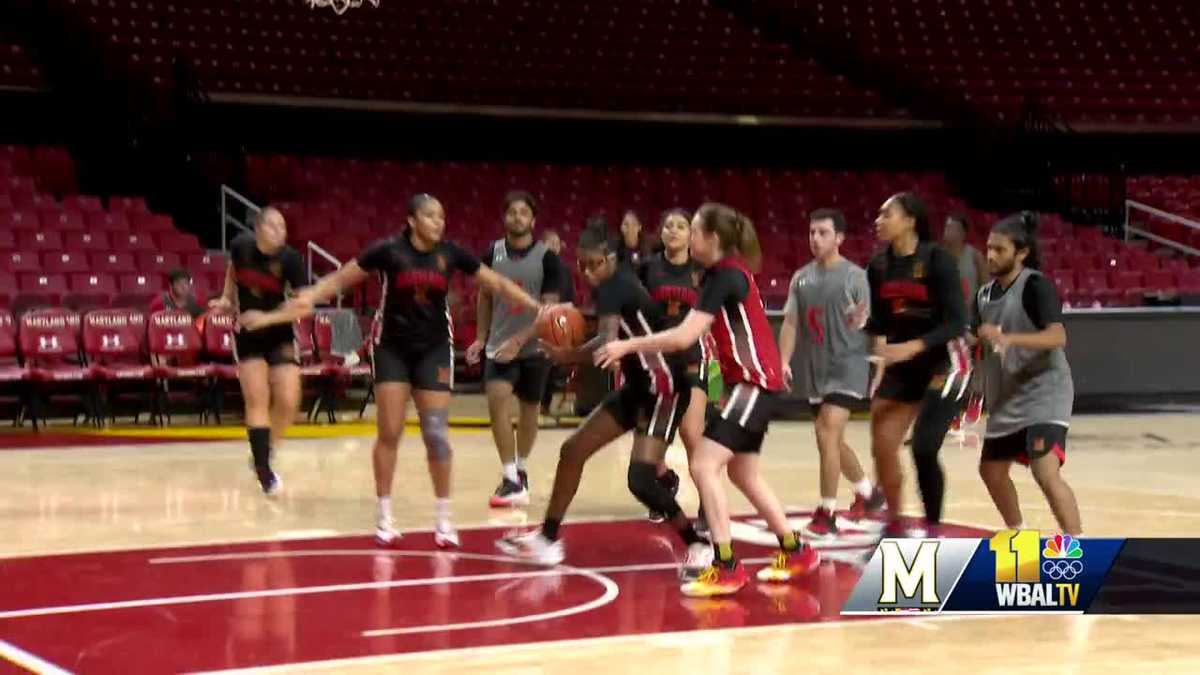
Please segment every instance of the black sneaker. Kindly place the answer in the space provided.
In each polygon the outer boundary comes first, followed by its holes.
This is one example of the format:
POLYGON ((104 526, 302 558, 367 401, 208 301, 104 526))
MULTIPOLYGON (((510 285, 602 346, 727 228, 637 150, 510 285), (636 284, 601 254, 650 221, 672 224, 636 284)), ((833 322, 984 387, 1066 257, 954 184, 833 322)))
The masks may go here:
MULTIPOLYGON (((658 482, 669 490, 673 497, 677 495, 680 485, 680 477, 672 470, 668 469, 668 471, 657 478, 658 482)), ((649 521, 655 523, 660 523, 666 521, 666 516, 664 513, 651 509, 648 514, 649 521)))
POLYGON ((526 488, 519 483, 504 478, 494 493, 489 499, 489 506, 495 508, 503 508, 521 505, 525 505, 529 503, 529 494, 526 488))
POLYGON ((529 487, 529 481, 527 472, 523 469, 518 469, 518 474, 521 485, 524 490, 528 493, 529 487))

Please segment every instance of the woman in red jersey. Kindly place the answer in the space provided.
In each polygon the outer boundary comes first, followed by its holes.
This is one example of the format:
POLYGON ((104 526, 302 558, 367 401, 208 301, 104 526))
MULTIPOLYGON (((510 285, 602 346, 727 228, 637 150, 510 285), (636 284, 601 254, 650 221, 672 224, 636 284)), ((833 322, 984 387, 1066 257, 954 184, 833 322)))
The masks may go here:
POLYGON ((776 496, 759 474, 759 454, 771 414, 773 399, 784 387, 779 354, 751 268, 757 266, 762 255, 753 225, 746 217, 726 205, 707 203, 700 207, 691 223, 691 256, 707 269, 698 303, 677 327, 647 336, 611 342, 595 352, 595 363, 607 368, 629 353, 677 352, 690 348, 710 329, 715 339, 726 392, 719 411, 707 423, 703 440, 690 461, 690 469, 706 511, 714 548, 715 562, 695 580, 683 584, 680 591, 689 596, 725 595, 737 592, 747 581, 745 569, 733 556, 727 500, 721 486, 720 472, 727 467, 730 479, 751 502, 780 541, 780 552, 773 564, 757 573, 761 581, 785 581, 812 571, 819 563, 819 555, 792 531, 776 496))

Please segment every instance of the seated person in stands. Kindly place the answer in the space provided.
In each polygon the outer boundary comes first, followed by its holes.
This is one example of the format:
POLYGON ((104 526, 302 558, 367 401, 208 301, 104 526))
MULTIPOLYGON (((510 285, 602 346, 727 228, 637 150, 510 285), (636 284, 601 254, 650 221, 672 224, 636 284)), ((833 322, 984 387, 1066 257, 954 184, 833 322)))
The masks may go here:
POLYGON ((199 317, 205 310, 193 295, 192 276, 185 270, 176 268, 168 273, 169 289, 156 296, 150 303, 149 312, 152 314, 159 311, 170 309, 181 309, 187 311, 192 317, 199 317))

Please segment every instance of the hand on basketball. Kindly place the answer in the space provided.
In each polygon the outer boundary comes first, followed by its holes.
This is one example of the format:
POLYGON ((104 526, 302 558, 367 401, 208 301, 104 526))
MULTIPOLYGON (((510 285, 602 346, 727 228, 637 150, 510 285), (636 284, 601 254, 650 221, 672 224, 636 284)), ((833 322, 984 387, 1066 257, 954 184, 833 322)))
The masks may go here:
POLYGON ((465 355, 466 362, 470 365, 474 365, 479 363, 481 359, 481 355, 485 347, 485 343, 479 340, 475 340, 467 349, 465 355))
POLYGON ((238 319, 238 323, 243 330, 250 331, 258 330, 268 325, 266 313, 256 310, 248 310, 240 315, 238 319))
POLYGON ((596 366, 606 369, 618 367, 620 361, 629 351, 628 346, 628 342, 623 340, 618 340, 607 343, 596 350, 593 354, 593 361, 596 366))

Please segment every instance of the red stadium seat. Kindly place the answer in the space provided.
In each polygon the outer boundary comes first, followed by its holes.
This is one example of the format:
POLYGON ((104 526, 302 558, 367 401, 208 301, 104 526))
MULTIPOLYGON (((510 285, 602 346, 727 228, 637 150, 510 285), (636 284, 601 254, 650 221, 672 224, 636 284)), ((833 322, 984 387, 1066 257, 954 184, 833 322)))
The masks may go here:
POLYGON ((68 274, 88 271, 90 267, 86 259, 86 255, 81 252, 61 251, 43 253, 41 257, 44 270, 49 273, 62 274, 68 274))
POLYGON ((9 384, 26 380, 29 376, 29 369, 21 364, 18 359, 18 336, 17 325, 11 312, 0 310, 0 382, 9 384))
POLYGON ((113 306, 120 307, 146 307, 157 293, 165 290, 165 283, 159 274, 146 275, 142 274, 127 274, 120 277, 119 282, 119 292, 113 299, 113 306))
POLYGON ((97 273, 81 273, 70 275, 70 291, 64 295, 62 301, 65 306, 81 313, 89 310, 109 307, 117 291, 117 286, 113 277, 109 274, 97 273))
POLYGON ((8 271, 15 273, 28 272, 32 273, 40 270, 41 266, 37 253, 24 251, 10 251, 0 255, 0 270, 8 271))
POLYGON ((95 271, 113 275, 132 274, 137 272, 137 266, 132 254, 128 252, 118 252, 98 251, 90 254, 91 267, 95 271))
POLYGON ((90 230, 95 231, 120 232, 129 232, 131 228, 131 224, 126 214, 122 213, 104 212, 88 213, 86 216, 86 221, 90 230))
POLYGON ((81 231, 65 233, 63 245, 66 251, 91 253, 110 250, 110 241, 107 233, 103 231, 81 231))
POLYGON ((136 231, 128 233, 116 233, 112 234, 113 251, 120 251, 137 252, 142 251, 155 251, 157 248, 150 235, 136 231))
POLYGON ((183 267, 181 258, 177 253, 154 251, 143 251, 137 253, 135 257, 138 263, 138 271, 144 274, 166 274, 174 269, 183 267))
MULTIPOLYGON (((205 415, 211 411, 211 389, 207 385, 207 379, 213 375, 213 367, 199 360, 204 347, 196 322, 187 312, 180 310, 165 310, 152 314, 149 318, 147 342, 156 378, 165 382, 183 381, 191 384, 191 390, 170 388, 173 395, 186 395, 200 403, 200 412, 205 415)), ((166 390, 158 390, 159 401, 155 408, 160 425, 165 417, 169 418, 170 402, 166 390)))
POLYGON ((44 415, 47 403, 65 394, 81 402, 84 414, 94 413, 94 396, 86 385, 94 379, 94 372, 83 362, 79 342, 80 320, 77 313, 65 309, 40 309, 25 313, 19 321, 19 344, 29 373, 28 378, 34 385, 30 398, 30 416, 36 429, 44 415))
POLYGON ((62 235, 56 231, 47 231, 43 230, 33 231, 19 230, 17 236, 17 244, 19 248, 31 251, 57 251, 63 249, 63 242, 62 235))
POLYGON ((60 274, 23 273, 18 276, 18 292, 13 301, 13 308, 16 314, 20 314, 31 309, 43 307, 52 307, 60 304, 63 296, 68 290, 65 277, 60 274))

